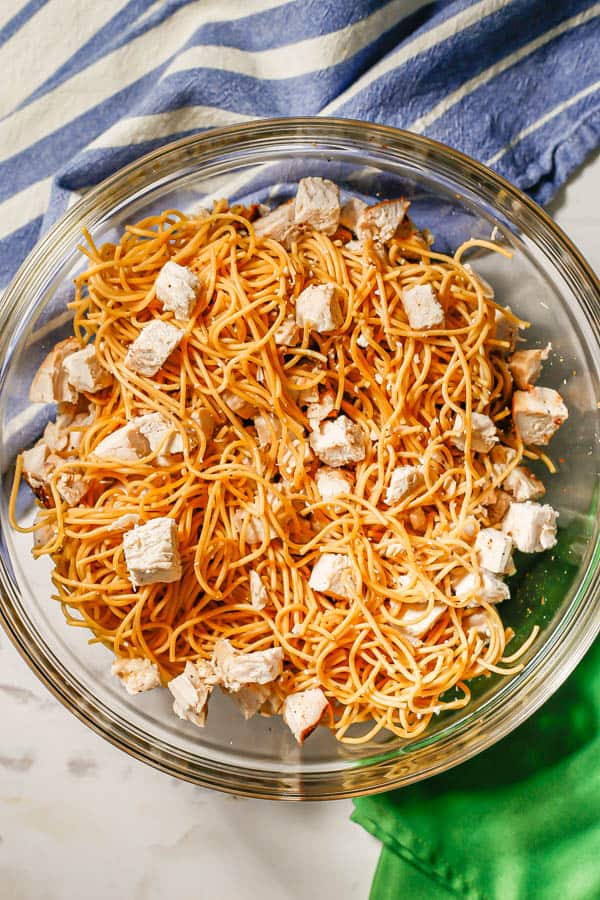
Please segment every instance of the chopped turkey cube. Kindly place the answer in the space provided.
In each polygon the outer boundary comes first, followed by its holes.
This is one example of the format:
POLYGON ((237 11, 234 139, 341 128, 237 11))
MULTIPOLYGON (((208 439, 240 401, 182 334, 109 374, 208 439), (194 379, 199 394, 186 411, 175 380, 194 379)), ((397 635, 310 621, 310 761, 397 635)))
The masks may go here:
POLYGON ((94 344, 89 344, 85 347, 66 357, 63 364, 69 384, 77 391, 95 393, 107 387, 111 382, 111 374, 100 364, 94 344))
POLYGON ((485 637, 489 638, 490 634, 490 625, 488 616, 485 611, 482 610, 478 612, 474 612, 467 616, 464 616, 462 620, 462 625, 465 631, 473 630, 485 637))
MULTIPOLYGON (((81 474, 81 472, 63 472, 56 478, 56 486, 59 493, 64 500, 71 506, 77 505, 87 491, 90 485, 90 479, 81 474)), ((50 456, 47 461, 53 468, 70 461, 69 459, 64 459, 54 456, 50 456)))
POLYGON ((521 502, 531 500, 539 500, 545 493, 545 487, 541 481, 526 467, 517 467, 510 472, 504 481, 503 485, 513 496, 515 500, 521 502))
POLYGON ((511 503, 507 513, 502 523, 503 531, 512 537, 513 542, 520 551, 526 553, 541 552, 551 548, 556 545, 557 520, 559 513, 549 505, 542 505, 531 501, 511 503))
POLYGON ((317 395, 317 401, 308 404, 306 412, 312 430, 318 427, 319 423, 326 418, 335 409, 335 396, 332 391, 327 390, 321 396, 317 395))
POLYGON ((211 664, 203 660, 199 660, 194 663, 188 661, 183 672, 178 676, 170 680, 167 686, 174 698, 173 710, 180 719, 189 721, 202 728, 206 721, 208 702, 214 686, 217 682, 217 677, 211 664))
POLYGON ((315 591, 338 598, 352 598, 356 592, 356 585, 355 578, 350 557, 344 554, 324 553, 319 558, 313 567, 308 584, 315 591))
POLYGON ((238 691, 243 685, 256 684, 262 685, 270 683, 281 675, 283 668, 283 650, 279 647, 247 653, 237 651, 228 640, 220 639, 215 644, 212 663, 219 679, 219 683, 228 691, 238 691))
POLYGON ((462 598, 468 595, 473 594, 477 601, 477 606, 483 601, 494 604, 510 598, 510 591, 508 586, 497 575, 482 568, 479 577, 476 572, 469 573, 462 578, 455 586, 455 594, 458 598, 462 598))
POLYGON ((339 304, 337 286, 332 283, 311 285, 303 290, 296 300, 296 321, 299 327, 308 326, 311 330, 321 333, 329 332, 337 329, 343 323, 343 316, 339 304))
POLYGON ((512 501, 511 495, 502 490, 495 490, 490 498, 490 502, 487 506, 487 517, 489 525, 495 525, 503 519, 512 501))
POLYGON ((148 659, 134 658, 115 658, 111 667, 111 673, 120 679, 128 693, 133 695, 153 689, 160 686, 160 677, 157 665, 148 659))
POLYGON ((261 449, 278 442, 282 434, 282 426, 280 420, 268 414, 262 414, 254 418, 254 424, 257 434, 257 439, 258 445, 261 449))
POLYGON ((319 687, 288 695, 283 703, 282 714, 283 720, 292 732, 296 740, 300 745, 313 732, 320 722, 329 706, 327 699, 319 687))
MULTIPOLYGON (((471 416, 471 451, 484 453, 489 452, 499 440, 496 427, 491 418, 484 414, 473 412, 471 416)), ((464 452, 466 442, 465 417, 457 412, 453 427, 451 441, 456 448, 464 452)))
POLYGON ((239 708, 246 720, 250 719, 258 712, 263 715, 275 715, 281 710, 282 702, 272 683, 270 684, 251 684, 243 686, 237 691, 230 692, 229 695, 239 708))
POLYGON ((339 224, 344 227, 348 228, 351 232, 356 233, 357 223, 360 217, 368 208, 367 204, 363 201, 357 198, 351 198, 341 207, 339 224))
POLYGON ((444 327, 444 311, 430 284, 418 284, 408 288, 403 289, 401 295, 401 302, 408 319, 410 328, 414 330, 424 330, 433 328, 444 327))
POLYGON ((22 460, 23 476, 34 492, 41 488, 46 484, 49 473, 49 468, 47 464, 48 451, 48 447, 44 440, 40 439, 34 446, 22 452, 22 460))
POLYGON ((268 592, 259 575, 256 571, 252 570, 249 575, 250 595, 251 604, 255 609, 260 610, 266 606, 268 599, 268 592))
POLYGON ((365 458, 366 452, 366 440, 362 428, 344 415, 341 415, 332 420, 327 420, 319 425, 318 429, 313 430, 309 439, 311 447, 319 459, 327 465, 337 468, 351 463, 355 463, 365 458))
POLYGON ((297 225, 311 225, 315 230, 328 234, 333 234, 338 228, 340 214, 339 197, 339 189, 331 180, 316 177, 308 177, 300 180, 294 206, 294 220, 297 225))
POLYGON ((250 418, 257 411, 254 405, 243 397, 230 390, 225 390, 222 395, 222 399, 232 412, 244 419, 250 418))
POLYGON ((390 482, 385 494, 384 502, 388 505, 392 505, 400 501, 407 494, 415 490, 423 481, 423 470, 421 466, 403 465, 395 468, 391 473, 390 482))
POLYGON ((401 622, 401 630, 405 632, 412 637, 420 639, 426 634, 441 617, 447 609, 446 605, 437 603, 433 605, 429 613, 427 604, 405 605, 401 615, 396 617, 396 622, 401 622))
POLYGON ((290 201, 276 207, 265 215, 255 221, 253 225, 256 236, 263 239, 272 239, 283 243, 288 239, 295 230, 294 215, 294 202, 290 201))
POLYGON ((190 415, 190 418, 198 425, 200 430, 203 434, 207 443, 210 441, 213 435, 215 427, 215 420, 212 412, 204 406, 193 410, 190 415))
POLYGON ((60 342, 50 351, 41 364, 30 386, 29 397, 32 402, 48 403, 55 402, 76 403, 78 396, 78 392, 69 382, 67 372, 64 365, 66 359, 72 354, 80 350, 80 346, 76 338, 69 338, 60 342))
POLYGON ((132 419, 130 424, 138 429, 140 433, 147 440, 151 453, 160 448, 161 454, 158 458, 159 463, 169 461, 168 457, 172 454, 182 454, 184 450, 184 443, 181 434, 159 413, 150 413, 132 419))
POLYGON ((154 583, 167 583, 181 580, 182 570, 179 554, 177 527, 174 519, 167 517, 156 517, 144 525, 135 527, 123 535, 123 544, 125 559, 131 582, 134 587, 154 583))
POLYGON ((401 199, 384 201, 364 209, 359 216, 354 229, 358 238, 362 240, 371 239, 384 243, 392 239, 405 216, 406 212, 409 207, 409 202, 401 199))
POLYGON ((494 313, 495 321, 494 339, 501 341, 506 342, 509 346, 503 350, 504 354, 515 350, 519 330, 521 326, 504 313, 512 313, 511 308, 508 306, 503 309, 495 309, 494 313))
POLYGON ((155 284, 156 296, 162 303, 163 309, 172 311, 178 321, 189 319, 195 306, 200 288, 200 282, 196 275, 190 269, 170 260, 161 268, 155 284))
POLYGON ((155 319, 144 326, 137 338, 130 345, 125 358, 125 364, 130 370, 148 377, 153 377, 161 368, 182 340, 184 332, 170 324, 159 319, 155 319))
POLYGON ((512 408, 514 425, 524 444, 537 445, 546 445, 558 429, 568 417, 568 411, 559 393, 551 388, 535 387, 527 391, 515 391, 513 395, 513 403, 512 408))
MULTIPOLYGON (((264 542, 266 531, 267 521, 264 517, 260 517, 256 515, 248 514, 244 509, 236 509, 232 514, 231 520, 234 531, 237 535, 241 535, 245 524, 245 541, 249 544, 260 544, 264 542)), ((277 537, 277 533, 271 525, 269 527, 269 539, 273 539, 277 537)))
POLYGON ((101 441, 92 452, 95 457, 101 459, 115 459, 125 462, 133 462, 149 454, 150 447, 147 439, 140 431, 134 419, 110 434, 101 441))
POLYGON ((480 564, 484 569, 497 574, 508 574, 512 569, 512 552, 513 546, 512 539, 501 531, 493 528, 485 528, 480 531, 475 542, 475 547, 478 552, 480 564))
POLYGON ((63 414, 58 416, 55 422, 48 422, 43 433, 43 440, 51 452, 59 453, 65 450, 69 445, 69 426, 73 420, 73 416, 69 414, 63 414))
POLYGON ((350 475, 337 469, 326 467, 321 467, 317 470, 315 478, 317 490, 323 500, 330 500, 345 494, 350 494, 353 489, 353 483, 350 475))
POLYGON ((48 544, 56 538, 58 534, 58 530, 56 520, 50 520, 40 511, 38 511, 35 518, 33 536, 34 548, 38 549, 48 544))
POLYGON ((138 525, 141 517, 135 513, 129 513, 121 516, 114 520, 107 527, 107 531, 112 532, 123 531, 133 527, 134 525, 138 525))
POLYGON ((301 332, 295 318, 291 316, 287 316, 274 332, 274 340, 276 345, 295 346, 299 343, 301 332))
POLYGON ((552 348, 550 343, 543 349, 535 349, 521 350, 512 354, 508 361, 509 368, 516 385, 521 390, 529 390, 537 381, 541 372, 542 366, 542 362, 547 359, 552 348))

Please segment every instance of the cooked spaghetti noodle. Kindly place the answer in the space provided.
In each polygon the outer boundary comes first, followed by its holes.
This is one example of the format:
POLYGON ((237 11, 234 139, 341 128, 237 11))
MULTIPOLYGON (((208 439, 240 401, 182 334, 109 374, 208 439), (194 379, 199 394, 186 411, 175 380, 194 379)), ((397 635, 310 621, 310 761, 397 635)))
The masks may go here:
MULTIPOLYGON (((187 661, 210 660, 217 640, 225 638, 242 653, 281 647, 285 666, 275 686, 279 698, 319 686, 331 704, 330 724, 339 741, 365 742, 384 728, 405 739, 422 734, 433 714, 469 703, 468 680, 488 672, 517 672, 518 652, 502 661, 508 638, 496 606, 473 593, 455 594, 456 581, 471 573, 480 585, 481 568, 473 541, 478 530, 493 524, 502 483, 521 461, 524 445, 513 432, 502 433, 502 443, 516 451, 500 474, 486 454, 473 451, 472 414, 485 412, 501 430, 508 420, 513 386, 495 321, 497 306, 462 258, 473 246, 501 252, 496 245, 471 240, 450 256, 437 253, 407 219, 385 247, 305 227, 287 243, 256 237, 248 210, 231 210, 221 201, 209 215, 187 216, 172 209, 127 227, 119 243, 97 247, 87 234, 88 269, 76 279, 73 331, 81 347, 93 341, 100 363, 112 375, 110 386, 79 401, 76 449, 58 449, 42 524, 49 528, 36 553, 53 557, 56 595, 70 624, 87 628, 119 657, 143 657, 157 664, 164 684, 181 672, 187 661), (169 259, 193 270, 202 288, 181 342, 153 378, 133 372, 124 362, 128 348, 151 319, 174 320, 156 299, 155 278, 169 259), (319 461, 309 446, 309 404, 328 396, 330 420, 341 413, 363 430, 365 456, 346 472, 352 485, 344 495, 324 500, 316 486, 319 461), (141 523, 164 516, 175 519, 183 574, 177 582, 132 586, 123 551, 122 516, 141 523), (134 461, 107 461, 93 456, 97 444, 132 418, 158 412, 181 441, 182 453, 166 453, 166 443, 134 461), (275 341, 308 284, 336 284, 343 321, 337 330, 322 334, 304 326, 292 347, 275 341), (445 313, 442 327, 411 330, 401 301, 403 289, 430 284, 445 313), (323 553, 347 556, 352 583, 347 596, 329 596, 308 586, 312 569, 323 553), (395 467, 422 466, 422 483, 395 503, 384 500, 395 467), (57 487, 60 477, 85 478, 85 491, 76 505, 68 505, 57 487), (257 573, 267 596, 261 609, 250 601, 251 573, 257 573), (457 414, 464 418, 464 452, 451 440, 457 414), (215 426, 211 437, 200 423, 208 413, 215 426), (262 416, 268 437, 261 437, 253 421, 262 416), (349 728, 358 723, 371 723, 357 734, 349 728)), ((504 309, 501 313, 516 325, 525 325, 504 309)), ((22 466, 19 461, 15 479, 14 503, 22 466)))

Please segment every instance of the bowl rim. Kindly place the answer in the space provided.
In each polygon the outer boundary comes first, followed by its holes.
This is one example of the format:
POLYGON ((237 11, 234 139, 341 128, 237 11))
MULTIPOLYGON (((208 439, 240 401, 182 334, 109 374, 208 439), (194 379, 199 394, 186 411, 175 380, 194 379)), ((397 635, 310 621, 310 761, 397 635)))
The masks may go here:
MULTIPOLYGON (((486 704, 487 724, 475 741, 467 740, 465 719, 448 729, 453 733, 416 752, 431 756, 432 746, 442 759, 430 759, 427 767, 405 772, 408 759, 401 751, 389 760, 387 752, 364 765, 324 772, 269 775, 266 771, 222 763, 177 751, 129 723, 122 727, 114 713, 107 717, 85 689, 78 691, 48 662, 22 626, 16 607, 20 596, 2 559, 0 563, 0 624, 25 662, 58 700, 96 733, 133 757, 164 772, 199 785, 244 796, 267 799, 308 800, 339 799, 387 791, 442 772, 479 753, 515 729, 551 696, 578 664, 600 631, 600 609, 595 613, 593 602, 600 588, 600 541, 596 539, 595 548, 589 543, 587 565, 567 611, 544 645, 553 649, 528 676, 534 682, 517 710, 512 710, 510 721, 502 713, 503 701, 517 693, 519 697, 527 685, 515 686, 516 678, 500 688, 486 704), (577 646, 556 646, 577 618, 577 646), (369 784, 361 784, 367 771, 370 775, 369 784), (454 751, 451 759, 443 752, 450 747, 454 751)), ((594 305, 581 307, 588 322, 593 315, 600 323, 600 280, 573 242, 539 205, 503 177, 465 154, 431 138, 383 125, 349 119, 310 116, 255 120, 189 135, 141 156, 99 183, 71 206, 32 249, 0 298, 0 388, 4 381, 10 328, 5 326, 17 316, 35 276, 38 283, 47 282, 54 256, 75 245, 82 226, 97 216, 100 208, 115 209, 115 202, 133 198, 128 188, 143 190, 161 181, 160 163, 188 150, 197 164, 221 151, 240 145, 250 151, 252 144, 271 140, 274 150, 290 139, 305 143, 350 138, 363 147, 389 154, 402 149, 425 158, 449 162, 474 180, 480 190, 485 186, 503 199, 504 208, 516 200, 518 212, 508 210, 513 220, 529 216, 544 230, 556 249, 569 256, 589 286, 594 305)))

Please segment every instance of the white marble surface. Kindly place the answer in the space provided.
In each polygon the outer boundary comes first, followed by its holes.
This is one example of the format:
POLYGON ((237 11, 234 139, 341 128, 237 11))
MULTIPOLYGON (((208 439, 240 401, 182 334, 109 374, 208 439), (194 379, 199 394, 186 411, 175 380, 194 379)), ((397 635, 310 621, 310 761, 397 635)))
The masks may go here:
MULTIPOLYGON (((4 636, 0 634, 0 900, 158 900, 167 897, 224 898, 274 900, 317 900, 332 891, 343 900, 366 900, 380 847, 373 839, 349 821, 351 803, 279 804, 221 795, 180 782, 132 760, 90 732, 53 699, 31 673, 4 636)), ((575 176, 551 207, 554 215, 595 267, 600 272, 600 215, 597 199, 600 188, 600 154, 575 176)))

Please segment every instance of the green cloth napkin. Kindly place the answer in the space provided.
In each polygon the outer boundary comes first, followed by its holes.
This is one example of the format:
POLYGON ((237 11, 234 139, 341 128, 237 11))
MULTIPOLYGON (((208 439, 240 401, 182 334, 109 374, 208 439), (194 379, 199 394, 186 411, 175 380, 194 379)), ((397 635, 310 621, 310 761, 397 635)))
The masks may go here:
MULTIPOLYGON (((448 898, 452 896, 480 900, 600 900, 600 640, 596 642, 572 676, 539 711, 504 740, 468 762, 435 778, 386 794, 356 800, 352 819, 382 841, 383 847, 369 900, 448 898)), ((554 579, 554 590, 565 588, 560 577, 554 579)))

